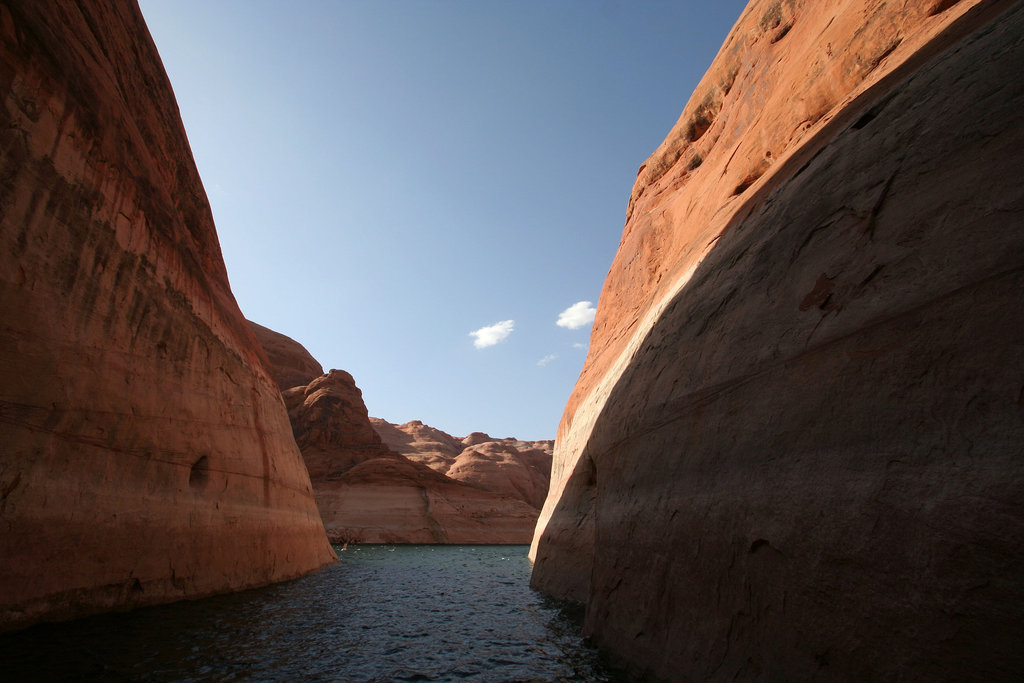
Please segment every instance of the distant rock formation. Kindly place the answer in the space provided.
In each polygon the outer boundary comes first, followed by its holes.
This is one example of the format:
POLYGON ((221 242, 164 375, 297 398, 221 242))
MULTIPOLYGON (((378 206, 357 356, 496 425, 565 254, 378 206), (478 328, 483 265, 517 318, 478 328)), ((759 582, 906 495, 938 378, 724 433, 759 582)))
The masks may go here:
POLYGON ((401 425, 395 425, 379 418, 371 417, 370 422, 383 441, 393 450, 404 455, 411 460, 425 464, 435 470, 444 474, 464 448, 462 441, 438 429, 429 426, 418 420, 411 421, 401 425))
MULTIPOLYGON (((350 374, 341 370, 332 370, 302 386, 292 386, 283 392, 296 441, 306 461, 323 521, 332 542, 406 543, 526 544, 531 540, 540 504, 528 505, 513 486, 505 490, 471 486, 444 475, 423 462, 457 447, 461 453, 461 443, 443 432, 415 422, 396 428, 381 420, 371 424, 361 393, 350 374), (415 443, 424 461, 414 460, 392 450, 377 433, 377 427, 388 433, 389 438, 407 448, 415 443)), ((271 371, 280 386, 287 384, 298 358, 312 358, 297 341, 250 322, 261 344, 277 351, 271 356, 271 371)))
POLYGON ((211 214, 162 64, 135 2, 46 1, 0 3, 0 381, 0 631, 33 623, 247 588, 301 575, 335 560, 315 507, 311 486, 276 388, 264 367, 265 359, 231 295, 211 214))
POLYGON ((916 3, 755 0, 745 10, 669 136, 641 168, 629 203, 623 239, 602 291, 586 363, 561 422, 550 489, 533 544, 535 588, 586 603, 585 633, 638 673, 655 678, 737 680, 1012 680, 1024 673, 1024 476, 1024 182, 1024 4, 997 0, 940 0, 916 3))
POLYGON ((386 444, 393 450, 416 462, 420 462, 449 477, 480 489, 511 496, 520 499, 539 510, 544 502, 550 480, 551 462, 554 442, 550 440, 534 441, 523 441, 513 438, 495 439, 482 432, 474 432, 466 437, 459 439, 416 420, 400 425, 395 425, 379 418, 370 417, 371 423, 386 444))
POLYGON ((473 446, 492 441, 491 437, 485 433, 481 432, 473 432, 461 440, 461 442, 465 447, 473 446))
POLYGON ((535 449, 520 451, 512 445, 501 441, 490 441, 466 448, 455 460, 446 473, 449 477, 481 489, 506 494, 520 499, 539 510, 543 504, 549 487, 551 455, 535 449))
POLYGON ((304 453, 314 450, 335 452, 340 449, 353 456, 357 461, 374 457, 388 450, 370 424, 362 395, 351 375, 345 371, 333 369, 302 387, 294 387, 286 392, 284 396, 289 413, 296 442, 304 453))

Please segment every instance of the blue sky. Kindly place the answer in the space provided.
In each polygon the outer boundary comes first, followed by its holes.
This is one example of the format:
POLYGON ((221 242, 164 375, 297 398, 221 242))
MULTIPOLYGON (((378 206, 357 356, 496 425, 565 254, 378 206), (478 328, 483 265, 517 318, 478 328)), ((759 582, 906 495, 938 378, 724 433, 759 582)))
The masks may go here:
POLYGON ((530 439, 552 438, 586 355, 591 314, 621 236, 627 200, 638 168, 666 135, 746 3, 742 1, 482 0, 141 0, 140 4, 173 85, 198 168, 211 203, 233 291, 246 317, 298 340, 326 367, 351 371, 372 415, 399 423, 417 418, 460 437, 472 431, 530 439))

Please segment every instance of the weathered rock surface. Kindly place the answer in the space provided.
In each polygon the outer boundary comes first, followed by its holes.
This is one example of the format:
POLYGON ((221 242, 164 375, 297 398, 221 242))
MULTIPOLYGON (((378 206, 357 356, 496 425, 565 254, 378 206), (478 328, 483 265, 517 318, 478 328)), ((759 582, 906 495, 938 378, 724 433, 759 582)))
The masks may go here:
POLYGON ((525 544, 530 542, 538 510, 516 498, 481 490, 453 480, 420 463, 413 462, 401 455, 390 452, 380 457, 364 461, 332 477, 314 481, 317 497, 329 536, 336 542, 387 543, 525 544))
POLYGON ((447 470, 447 476, 480 489, 500 493, 518 498, 539 510, 543 504, 549 487, 551 456, 537 449, 519 450, 512 445, 501 441, 491 441, 465 448, 447 470))
POLYGON ((461 440, 464 447, 469 447, 495 440, 484 432, 473 432, 461 440))
MULTIPOLYGON (((530 541, 540 505, 527 505, 519 496, 475 488, 448 477, 421 462, 415 462, 391 450, 376 431, 353 377, 343 370, 331 370, 302 386, 294 386, 282 392, 295 438, 308 467, 320 513, 331 542, 406 543, 526 544, 530 541)), ((294 359, 312 358, 298 342, 268 329, 257 335, 274 343, 277 353, 269 354, 273 376, 280 378, 296 366, 294 359), (283 361, 283 367, 275 366, 275 359, 283 361)), ((462 446, 456 439, 415 421, 387 433, 393 439, 427 448, 462 446)), ((392 425, 378 420, 378 428, 392 425)))
POLYGON ((171 88, 135 3, 54 1, 0 3, 0 410, 0 631, 36 622, 235 590, 293 577, 334 561, 278 391, 264 368, 264 359, 230 292, 210 209, 196 170, 171 88))
POLYGON ((539 450, 549 455, 553 455, 554 444, 554 440, 547 440, 525 441, 514 439, 508 439, 508 441, 512 442, 518 450, 532 449, 539 450))
POLYGON ((641 169, 630 203, 622 242, 602 292, 587 361, 559 427, 551 489, 533 543, 535 587, 586 603, 585 632, 640 673, 672 679, 1011 680, 1024 673, 1024 378, 1024 114, 1024 5, 1001 1, 859 2, 751 2, 667 139, 641 169))
POLYGON ((417 420, 398 425, 392 424, 382 419, 371 417, 371 424, 384 442, 393 450, 404 455, 411 460, 425 464, 438 472, 445 473, 465 447, 461 440, 417 420))
POLYGON ((251 321, 247 321, 265 352, 270 363, 269 368, 282 393, 293 387, 307 385, 316 378, 324 374, 323 367, 304 347, 288 337, 251 321))
MULTIPOLYGON (((335 467, 345 465, 339 458, 341 453, 351 465, 389 451, 370 424, 362 394, 351 375, 345 371, 333 369, 303 387, 294 387, 284 394, 296 442, 309 463, 309 454, 313 452, 329 453, 335 467)), ((321 473, 318 467, 309 472, 315 481, 321 473)))
POLYGON ((542 506, 549 485, 553 445, 553 441, 522 441, 514 438, 494 439, 482 432, 474 432, 462 440, 416 420, 397 426, 381 419, 370 417, 371 423, 382 439, 391 449, 404 455, 411 460, 422 463, 451 478, 481 489, 515 497, 538 509, 542 506))

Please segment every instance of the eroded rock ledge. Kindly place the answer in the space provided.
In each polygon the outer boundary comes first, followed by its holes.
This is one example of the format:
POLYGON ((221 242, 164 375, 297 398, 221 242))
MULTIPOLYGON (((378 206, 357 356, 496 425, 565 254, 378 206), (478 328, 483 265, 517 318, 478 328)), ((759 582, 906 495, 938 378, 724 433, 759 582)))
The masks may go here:
POLYGON ((50 0, 0 3, 0 357, 0 630, 56 619, 247 588, 301 575, 334 560, 280 396, 264 367, 263 355, 231 295, 209 206, 194 165, 170 85, 137 6, 131 2, 50 0))
POLYGON ((1007 680, 1024 673, 1024 478, 1021 466, 1024 419, 1024 193, 1019 170, 1024 162, 1024 9, 1019 2, 764 2, 750 3, 667 139, 639 172, 622 241, 601 296, 586 365, 565 412, 556 444, 552 484, 533 544, 535 587, 586 603, 585 632, 640 674, 671 679, 1007 680))

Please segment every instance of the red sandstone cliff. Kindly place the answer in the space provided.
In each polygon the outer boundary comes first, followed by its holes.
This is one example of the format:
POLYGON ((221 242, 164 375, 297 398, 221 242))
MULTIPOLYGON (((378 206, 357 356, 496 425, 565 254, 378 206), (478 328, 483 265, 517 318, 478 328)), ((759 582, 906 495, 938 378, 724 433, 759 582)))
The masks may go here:
POLYGON ((0 631, 39 621, 235 590, 297 576, 334 560, 316 510, 309 479, 291 433, 279 392, 264 368, 264 357, 230 293, 211 214, 165 73, 138 8, 132 2, 51 0, 0 3, 0 384, 0 631))
POLYGON ((491 441, 469 447, 462 451, 446 472, 447 476, 475 487, 504 494, 518 498, 539 510, 543 505, 549 485, 551 456, 536 449, 519 450, 512 445, 501 441, 491 441))
POLYGON ((416 420, 397 426, 382 419, 370 417, 372 426, 390 448, 415 462, 420 462, 449 477, 480 489, 517 498, 540 510, 549 487, 553 445, 552 441, 523 441, 513 438, 495 439, 482 432, 476 432, 460 439, 416 420))
POLYGON ((283 393, 293 387, 307 385, 316 378, 324 374, 323 367, 306 349, 287 336, 275 332, 248 320, 248 322, 266 354, 274 379, 283 393))
POLYGON ((464 448, 461 440, 442 431, 416 420, 399 425, 392 424, 380 418, 370 417, 371 424, 381 438, 391 449, 404 455, 411 460, 425 464, 438 472, 445 473, 464 448))
POLYGON ((535 587, 586 603, 585 632, 637 671, 658 678, 1008 680, 1024 673, 1019 643, 1024 639, 1024 481, 1021 464, 1024 424, 1024 185, 1019 180, 1024 151, 1024 5, 1000 0, 939 0, 926 2, 755 0, 746 8, 667 139, 641 168, 629 202, 622 241, 602 292, 586 365, 565 410, 556 445, 551 488, 533 541, 535 587))
MULTIPOLYGON (((393 451, 382 441, 368 415, 361 392, 349 372, 334 369, 302 386, 287 388, 284 396, 296 441, 307 464, 321 514, 329 537, 335 542, 408 543, 529 544, 539 510, 539 503, 527 504, 516 488, 476 487, 461 482, 420 462, 393 451)), ((250 323, 259 340, 270 353, 271 371, 281 387, 287 384, 299 359, 313 359, 299 343, 272 330, 250 323)), ((430 444, 429 448, 447 448, 448 435, 418 423, 409 423, 409 435, 396 428, 388 436, 406 443, 430 444)))

